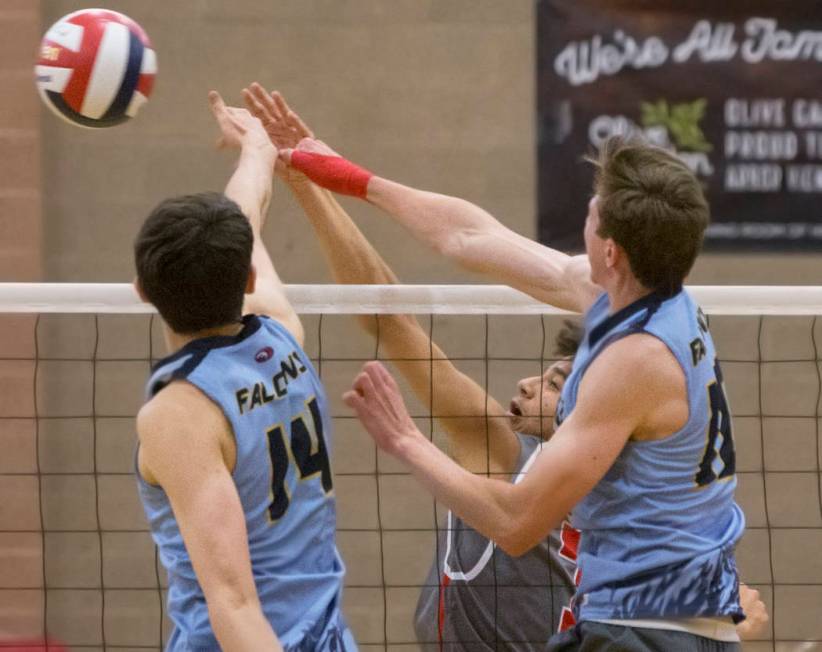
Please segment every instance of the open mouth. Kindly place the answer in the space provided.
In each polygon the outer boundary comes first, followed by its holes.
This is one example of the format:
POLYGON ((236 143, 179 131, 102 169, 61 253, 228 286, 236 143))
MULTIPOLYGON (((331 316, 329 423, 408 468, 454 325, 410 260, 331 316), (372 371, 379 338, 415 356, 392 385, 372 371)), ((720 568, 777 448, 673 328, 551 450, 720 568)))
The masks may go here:
POLYGON ((509 411, 512 415, 517 416, 522 416, 522 412, 518 404, 515 400, 512 400, 509 407, 509 411))

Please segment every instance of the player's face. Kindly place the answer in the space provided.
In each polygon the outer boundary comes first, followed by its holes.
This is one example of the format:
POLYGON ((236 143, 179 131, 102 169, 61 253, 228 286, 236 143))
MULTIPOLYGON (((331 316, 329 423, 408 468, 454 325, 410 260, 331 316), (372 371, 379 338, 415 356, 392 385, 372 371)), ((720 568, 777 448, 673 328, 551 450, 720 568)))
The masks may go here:
POLYGON ((553 433, 554 418, 559 398, 566 379, 571 370, 571 360, 562 360, 555 363, 545 371, 543 375, 522 379, 518 384, 518 395, 513 398, 507 415, 512 429, 521 433, 549 438, 553 433))
POLYGON ((587 215, 584 230, 584 237, 586 252, 590 261, 591 271, 591 280, 596 284, 601 284, 604 277, 605 265, 605 240, 597 234, 600 224, 598 208, 598 197, 595 195, 589 202, 587 215))

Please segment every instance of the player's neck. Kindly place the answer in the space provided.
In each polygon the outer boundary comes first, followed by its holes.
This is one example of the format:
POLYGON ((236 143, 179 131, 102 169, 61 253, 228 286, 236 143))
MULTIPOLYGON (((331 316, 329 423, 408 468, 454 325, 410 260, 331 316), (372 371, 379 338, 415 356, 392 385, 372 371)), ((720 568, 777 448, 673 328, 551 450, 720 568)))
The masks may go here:
POLYGON ((628 276, 614 280, 610 287, 606 288, 608 294, 611 313, 615 313, 629 305, 652 293, 652 290, 644 286, 632 276, 628 276))
POLYGON ((164 337, 168 353, 170 355, 176 352, 192 341, 208 337, 219 336, 233 336, 238 334, 243 328, 243 323, 239 322, 234 322, 223 326, 206 329, 193 333, 182 334, 174 331, 167 326, 164 327, 164 337))

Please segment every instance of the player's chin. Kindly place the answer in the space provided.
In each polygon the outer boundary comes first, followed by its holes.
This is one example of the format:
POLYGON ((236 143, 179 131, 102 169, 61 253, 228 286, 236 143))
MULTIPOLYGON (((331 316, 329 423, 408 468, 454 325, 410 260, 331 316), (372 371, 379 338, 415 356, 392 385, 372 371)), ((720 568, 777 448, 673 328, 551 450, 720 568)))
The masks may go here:
POLYGON ((554 432, 553 419, 543 417, 541 427, 540 426, 540 418, 537 416, 517 416, 509 414, 509 424, 514 431, 524 435, 528 435, 541 438, 545 440, 550 439, 554 432))
POLYGON ((531 417, 524 415, 516 415, 509 412, 507 415, 510 427, 516 432, 527 435, 539 436, 539 422, 538 418, 531 417))

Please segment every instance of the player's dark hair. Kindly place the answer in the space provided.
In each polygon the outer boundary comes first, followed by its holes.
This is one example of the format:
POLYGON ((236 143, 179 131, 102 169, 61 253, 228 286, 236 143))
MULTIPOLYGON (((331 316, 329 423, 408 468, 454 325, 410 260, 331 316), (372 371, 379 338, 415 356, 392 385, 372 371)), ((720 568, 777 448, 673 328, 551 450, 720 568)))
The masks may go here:
POLYGON ((558 333, 555 339, 555 346, 554 350, 555 354, 563 358, 574 358, 581 342, 584 332, 581 326, 577 323, 569 320, 565 320, 561 329, 558 333))
POLYGON ((159 204, 146 219, 135 241, 134 250, 138 281, 144 293, 171 329, 178 333, 188 334, 225 325, 241 319, 244 294, 250 270, 253 245, 253 234, 249 223, 237 204, 220 193, 201 193, 167 199, 159 204))
POLYGON ((603 144, 597 158, 588 160, 596 166, 594 190, 598 197, 597 205, 600 219, 599 235, 604 238, 612 238, 626 253, 632 272, 643 285, 668 297, 679 291, 699 252, 710 217, 709 208, 698 179, 683 161, 665 150, 634 140, 612 137, 603 144))

